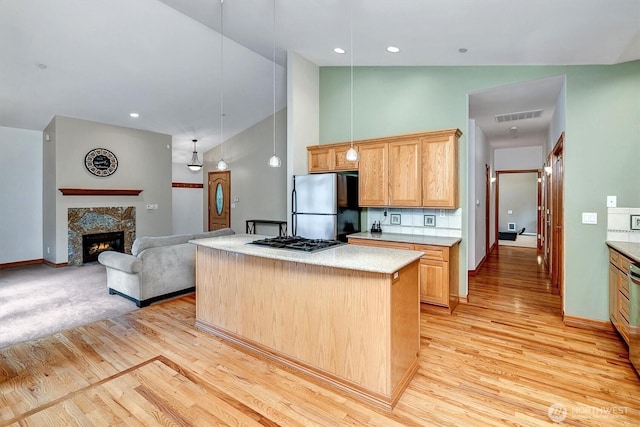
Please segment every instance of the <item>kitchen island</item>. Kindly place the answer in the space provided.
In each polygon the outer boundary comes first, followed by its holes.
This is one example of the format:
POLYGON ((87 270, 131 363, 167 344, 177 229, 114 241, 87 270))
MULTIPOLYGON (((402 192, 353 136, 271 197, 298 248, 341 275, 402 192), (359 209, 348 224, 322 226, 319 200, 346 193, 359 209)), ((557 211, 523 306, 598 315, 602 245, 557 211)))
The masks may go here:
POLYGON ((247 235, 232 235, 190 241, 197 245, 196 266, 196 327, 209 332, 266 358, 277 361, 328 383, 356 397, 389 409, 393 407, 417 370, 417 358, 420 346, 419 315, 418 263, 422 252, 400 250, 391 252, 377 248, 343 244, 311 254, 251 245, 250 242, 265 236, 247 235))

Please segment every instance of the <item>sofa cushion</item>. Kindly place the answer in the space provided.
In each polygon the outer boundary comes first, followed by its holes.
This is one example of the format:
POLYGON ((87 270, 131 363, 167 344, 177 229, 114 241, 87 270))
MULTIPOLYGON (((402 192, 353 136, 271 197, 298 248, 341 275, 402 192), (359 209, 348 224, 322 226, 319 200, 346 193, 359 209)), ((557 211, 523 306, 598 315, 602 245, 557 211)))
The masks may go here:
POLYGON ((231 235, 235 234, 235 231, 231 228, 223 228, 225 229, 220 229, 218 230, 194 234, 192 238, 195 239, 200 239, 220 236, 231 235))
POLYGON ((133 256, 137 256, 141 252, 146 249, 157 247, 180 244, 185 243, 192 239, 192 235, 188 234, 184 234, 182 235, 176 235, 153 237, 141 237, 136 239, 133 244, 131 252, 133 256))

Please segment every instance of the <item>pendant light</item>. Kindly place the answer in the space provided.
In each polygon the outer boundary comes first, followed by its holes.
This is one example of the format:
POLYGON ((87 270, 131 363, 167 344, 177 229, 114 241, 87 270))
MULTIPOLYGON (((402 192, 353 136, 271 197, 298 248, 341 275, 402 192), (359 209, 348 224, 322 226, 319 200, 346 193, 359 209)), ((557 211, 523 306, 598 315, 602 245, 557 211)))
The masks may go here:
POLYGON ((202 162, 199 161, 198 154, 196 150, 196 144, 197 140, 193 139, 192 141, 194 146, 192 156, 192 158, 189 164, 187 165, 190 170, 195 172, 200 170, 202 167, 202 162))
POLYGON ((274 168, 281 167, 281 159, 277 156, 276 151, 276 59, 275 55, 276 37, 276 0, 273 0, 273 55, 272 59, 273 63, 273 155, 269 158, 268 162, 268 166, 274 168))
POLYGON ((358 161, 359 157, 358 153, 355 149, 353 143, 353 4, 352 2, 350 12, 350 138, 351 144, 345 155, 345 160, 352 162, 358 161))
POLYGON ((228 166, 223 157, 223 151, 224 135, 223 131, 224 127, 224 76, 223 72, 224 50, 224 38, 223 15, 223 6, 224 0, 220 0, 220 63, 220 130, 221 142, 220 146, 221 158, 217 164, 217 169, 222 171, 228 169, 228 166))

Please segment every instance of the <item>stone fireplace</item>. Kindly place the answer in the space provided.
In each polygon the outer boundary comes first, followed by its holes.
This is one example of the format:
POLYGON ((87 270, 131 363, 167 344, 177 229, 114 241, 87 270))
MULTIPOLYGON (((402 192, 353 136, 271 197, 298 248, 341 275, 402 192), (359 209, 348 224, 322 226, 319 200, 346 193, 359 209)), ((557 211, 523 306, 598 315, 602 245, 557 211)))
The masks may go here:
POLYGON ((87 250, 91 252, 93 247, 93 253, 89 261, 85 261, 85 254, 83 248, 83 236, 95 235, 90 240, 100 239, 105 233, 123 233, 116 236, 108 237, 101 243, 106 244, 122 245, 120 252, 131 253, 132 244, 135 239, 136 221, 136 214, 135 207, 95 207, 93 208, 68 208, 68 265, 79 266, 86 262, 92 262, 96 260, 100 252, 107 249, 91 246, 97 242, 92 242, 87 250))

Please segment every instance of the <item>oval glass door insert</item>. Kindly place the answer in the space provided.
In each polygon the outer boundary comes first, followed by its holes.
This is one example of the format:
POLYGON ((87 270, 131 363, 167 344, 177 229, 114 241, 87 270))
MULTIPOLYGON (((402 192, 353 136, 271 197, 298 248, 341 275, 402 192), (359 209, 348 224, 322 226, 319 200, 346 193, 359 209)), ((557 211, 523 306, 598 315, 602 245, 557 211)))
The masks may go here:
POLYGON ((221 183, 218 183, 216 189, 216 210, 218 215, 222 215, 223 205, 223 189, 221 183))

